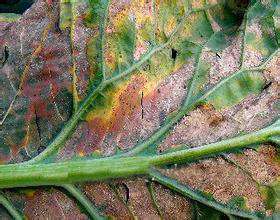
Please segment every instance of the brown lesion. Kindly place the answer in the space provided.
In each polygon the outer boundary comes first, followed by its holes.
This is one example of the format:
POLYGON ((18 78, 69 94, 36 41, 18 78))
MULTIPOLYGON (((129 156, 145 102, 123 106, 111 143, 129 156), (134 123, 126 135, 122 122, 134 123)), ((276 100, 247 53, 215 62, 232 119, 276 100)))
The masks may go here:
POLYGON ((87 219, 86 214, 81 212, 78 206, 72 198, 67 196, 64 192, 57 189, 51 188, 44 188, 34 189, 30 189, 22 192, 24 198, 16 200, 24 202, 24 214, 26 218, 31 219, 72 219, 75 215, 75 219, 82 220, 87 219))
POLYGON ((220 158, 209 159, 205 160, 185 166, 174 168, 167 170, 162 170, 163 173, 168 176, 176 179, 182 183, 187 185, 194 189, 195 189, 211 194, 216 200, 225 204, 235 197, 246 197, 246 207, 250 210, 265 211, 265 206, 257 186, 249 177, 236 167, 219 157, 220 158))
POLYGON ((207 116, 207 123, 210 125, 208 126, 214 127, 218 126, 220 123, 224 121, 224 117, 222 113, 216 110, 213 105, 209 104, 206 104, 199 106, 199 108, 202 112, 204 114, 207 116))
POLYGON ((100 182, 89 184, 84 185, 84 188, 85 194, 92 202, 96 207, 102 209, 102 211, 105 215, 110 216, 116 216, 120 219, 133 219, 133 217, 127 208, 124 204, 117 196, 112 189, 109 184, 100 182))

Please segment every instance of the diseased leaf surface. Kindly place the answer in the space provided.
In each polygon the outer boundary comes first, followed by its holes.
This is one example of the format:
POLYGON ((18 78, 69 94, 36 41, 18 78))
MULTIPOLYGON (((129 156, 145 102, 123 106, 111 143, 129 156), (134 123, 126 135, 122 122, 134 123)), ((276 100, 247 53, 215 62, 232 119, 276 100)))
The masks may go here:
MULTIPOLYGON (((274 0, 264 1, 250 1, 249 5, 236 6, 236 1, 188 1, 182 0, 142 1, 76 0, 48 1, 38 0, 19 20, 9 19, 0 20, 0 164, 28 161, 46 149, 81 108, 90 94, 94 94, 86 110, 81 116, 76 126, 58 150, 47 161, 83 160, 122 153, 126 150, 145 143, 144 155, 176 151, 183 144, 191 148, 235 136, 243 132, 259 130, 279 118, 280 109, 276 107, 280 97, 279 76, 279 49, 280 31, 279 2, 274 0)), ((81 183, 78 187, 102 214, 119 219, 242 219, 231 213, 217 209, 218 205, 237 211, 278 216, 279 208, 279 156, 276 149, 280 141, 274 136, 267 147, 263 145, 257 150, 248 150, 243 153, 230 154, 231 162, 222 156, 211 159, 206 159, 186 165, 165 167, 160 170, 169 178, 173 178, 198 195, 203 197, 202 201, 176 190, 172 190, 144 177, 89 183, 81 183)), ((61 187, 32 188, 4 190, 4 194, 11 200, 16 208, 28 219, 43 218, 87 219, 86 210, 61 187)), ((0 209, 1 218, 10 218, 4 209, 0 209)))

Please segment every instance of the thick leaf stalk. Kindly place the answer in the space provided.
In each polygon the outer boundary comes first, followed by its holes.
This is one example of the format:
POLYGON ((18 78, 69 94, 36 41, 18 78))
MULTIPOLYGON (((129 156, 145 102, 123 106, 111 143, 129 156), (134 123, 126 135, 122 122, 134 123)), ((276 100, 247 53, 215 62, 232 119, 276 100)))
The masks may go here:
POLYGON ((209 144, 194 148, 167 153, 159 155, 149 156, 113 157, 76 161, 71 161, 43 164, 4 165, 0 166, 0 188, 24 187, 28 186, 49 185, 57 185, 73 183, 85 181, 96 181, 122 177, 127 177, 134 175, 149 174, 149 170, 155 166, 160 166, 172 164, 176 164, 188 162, 203 158, 212 156, 226 152, 229 152, 245 148, 251 145, 263 143, 268 141, 273 137, 280 136, 280 126, 276 124, 252 133, 214 143, 209 144))

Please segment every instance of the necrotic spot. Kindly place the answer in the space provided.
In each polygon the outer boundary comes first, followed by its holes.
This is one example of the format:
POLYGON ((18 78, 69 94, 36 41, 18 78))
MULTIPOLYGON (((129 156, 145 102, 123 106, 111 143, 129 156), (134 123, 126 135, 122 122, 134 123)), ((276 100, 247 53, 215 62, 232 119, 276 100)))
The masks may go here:
POLYGON ((171 53, 171 57, 174 61, 176 59, 178 52, 178 51, 172 48, 171 53))

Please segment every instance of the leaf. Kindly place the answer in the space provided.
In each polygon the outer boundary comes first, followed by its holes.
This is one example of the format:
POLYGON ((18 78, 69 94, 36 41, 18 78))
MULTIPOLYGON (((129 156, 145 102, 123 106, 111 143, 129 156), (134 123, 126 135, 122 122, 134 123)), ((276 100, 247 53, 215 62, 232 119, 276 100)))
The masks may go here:
POLYGON ((132 65, 134 61, 135 41, 136 41, 135 36, 136 33, 135 24, 133 20, 129 18, 126 18, 122 21, 118 21, 118 25, 119 27, 117 33, 115 33, 112 37, 112 39, 108 39, 111 44, 111 50, 115 52, 114 57, 116 57, 116 60, 114 65, 116 69, 114 69, 112 74, 113 76, 118 74, 126 69, 131 65, 132 65), (112 44, 110 41, 111 40, 112 40, 112 44))
POLYGON ((274 137, 270 138, 270 140, 271 142, 277 144, 275 145, 280 145, 280 137, 274 137))
POLYGON ((247 71, 245 72, 241 72, 219 83, 219 85, 204 95, 205 99, 203 99, 211 104, 216 108, 219 109, 231 106, 241 101, 250 94, 257 94, 261 92, 264 85, 264 79, 261 73, 257 72, 251 72, 247 71))
POLYGON ((248 13, 248 23, 250 24, 254 23, 254 27, 246 33, 245 44, 246 48, 251 49, 258 53, 262 56, 262 59, 265 59, 276 50, 279 46, 277 38, 279 32, 274 27, 274 23, 273 16, 274 12, 278 7, 276 1, 269 1, 269 4, 264 4, 260 1, 257 1, 250 9, 247 13, 248 13), (257 27, 255 26, 259 26, 258 33, 253 29, 257 27))
POLYGON ((265 204, 267 209, 272 210, 277 213, 278 211, 279 213, 279 208, 280 202, 279 197, 280 199, 280 184, 278 179, 271 184, 267 186, 263 186, 261 189, 262 194, 265 198, 265 204))
MULTIPOLYGON (((39 21, 35 24, 42 27, 34 32, 39 35, 35 45, 30 41, 23 45, 18 45, 17 49, 14 48, 18 39, 9 39, 10 33, 6 35, 7 39, 3 39, 8 50, 6 61, 4 65, 1 69, 1 85, 3 89, 1 94, 1 115, 0 142, 2 145, 1 163, 6 163, 10 161, 15 161, 26 160, 38 154, 38 149, 46 146, 60 130, 64 123, 70 117, 72 96, 69 87, 72 81, 68 77, 67 68, 63 69, 59 68, 70 64, 71 60, 63 43, 55 45, 51 42, 55 37, 54 33, 50 31, 53 26, 51 22, 43 25, 39 21), (21 48, 23 53, 26 47, 31 51, 26 56, 26 60, 21 59, 21 52, 14 54, 14 51, 21 48), (43 62, 37 69, 33 67, 35 60, 43 62), (5 92, 8 96, 3 96, 5 92)), ((37 18, 34 17, 24 22, 31 22, 37 18)), ((65 43, 66 39, 59 38, 65 43)), ((46 11, 41 12, 47 16, 46 11)), ((25 30, 28 32, 27 26, 25 30)))
POLYGON ((221 51, 226 48, 229 44, 226 38, 228 37, 225 33, 221 32, 215 32, 211 37, 208 42, 206 46, 212 50, 213 51, 217 52, 221 51))
POLYGON ((204 87, 204 85, 207 79, 208 74, 210 69, 210 65, 204 61, 200 59, 201 51, 198 55, 196 62, 196 70, 193 77, 192 78, 191 82, 190 82, 188 94, 186 99, 186 103, 188 104, 196 101, 201 93, 204 87))
MULTIPOLYGON (((175 154, 180 158, 185 151, 192 152, 194 159, 201 143, 212 143, 209 147, 219 145, 215 141, 222 138, 226 150, 231 143, 227 137, 242 133, 244 128, 251 130, 262 127, 279 112, 273 108, 265 108, 277 102, 277 74, 273 68, 277 69, 279 33, 279 1, 251 1, 249 5, 244 1, 189 1, 183 0, 165 1, 125 1, 91 0, 77 1, 63 0, 59 2, 48 0, 38 1, 17 21, 12 14, 3 14, 9 19, 1 20, 0 33, 0 163, 13 163, 25 161, 30 164, 0 165, 1 172, 5 169, 21 169, 53 166, 54 170, 61 166, 60 162, 65 161, 61 176, 51 170, 47 176, 53 180, 73 177, 67 172, 71 168, 88 173, 101 169, 104 162, 107 166, 92 178, 100 179, 105 172, 107 177, 114 177, 115 173, 130 168, 130 163, 124 163, 117 170, 114 163, 108 165, 107 159, 135 162, 157 157, 163 158, 175 154), (222 121, 214 125, 207 121, 221 113, 222 121), (86 170, 82 167, 70 165, 75 164, 95 164, 86 170), (253 94, 257 100, 242 102, 245 98, 253 94), (266 112, 266 117, 259 117, 258 110, 266 112), (271 80, 271 87, 265 88, 266 79, 271 80), (239 116, 246 121, 237 123, 239 116), (225 108, 227 113, 216 111, 225 108), (165 153, 157 155, 162 148, 165 153)), ((221 175, 213 180, 217 159, 189 163, 190 171, 199 175, 189 180, 197 190, 176 180, 154 175, 154 179, 163 185, 147 182, 143 176, 85 184, 84 179, 77 176, 76 181, 82 181, 80 186, 64 185, 64 181, 56 182, 56 188, 34 186, 23 191, 14 189, 4 190, 5 198, 9 198, 17 211, 22 212, 28 218, 71 218, 84 219, 88 215, 94 218, 105 215, 114 218, 141 218, 191 219, 192 212, 191 207, 195 205, 194 213, 198 219, 238 219, 235 215, 260 218, 265 218, 256 212, 248 212, 243 200, 263 202, 250 185, 250 178, 245 178, 248 173, 235 175, 245 183, 233 193, 241 195, 225 204, 217 202, 212 195, 201 190, 201 182, 207 182, 210 191, 217 188, 217 197, 229 198, 230 182, 221 181, 221 175), (220 192, 219 188, 229 188, 224 192, 220 192), (209 169, 206 177, 202 172, 209 169), (63 185, 68 191, 62 190, 63 185)), ((242 147, 248 147, 244 143, 254 143, 253 139, 263 142, 277 143, 278 122, 250 136, 239 136, 242 147), (273 136, 268 138, 273 130, 273 136)), ((264 195, 268 195, 266 209, 273 209, 277 204, 277 184, 264 189, 264 195)), ((269 151, 265 168, 256 166, 256 176, 265 174, 264 181, 271 179, 273 157, 269 151)), ((236 169, 226 169, 225 163, 218 169, 226 171, 228 175, 235 174, 236 169)), ((45 176, 48 169, 42 169, 38 175, 45 176)), ((126 175, 132 174, 143 163, 129 171, 126 175)), ((1 208, 0 216, 6 218, 7 214, 1 208)), ((171 165, 176 171, 180 168, 176 163, 171 165)), ((242 158, 241 165, 246 164, 246 160, 242 158)), ((11 172, 16 178, 17 172, 11 172)), ((277 217, 277 212, 271 215, 277 217)))
POLYGON ((247 216, 253 217, 254 214, 257 219, 258 213, 252 213, 238 209, 236 207, 236 200, 230 201, 228 205, 223 204, 214 200, 214 199, 209 196, 207 196, 203 193, 196 190, 194 190, 187 186, 181 183, 176 180, 169 177, 163 175, 159 172, 155 170, 150 170, 150 174, 154 181, 156 181, 194 200, 203 204, 198 206, 196 203, 195 207, 195 211, 196 219, 206 219, 206 215, 210 219, 221 219, 223 214, 228 215, 234 215, 247 218, 247 216))
POLYGON ((207 219, 212 220, 216 220, 223 219, 226 217, 223 214, 214 209, 212 209, 204 205, 199 203, 195 203, 193 208, 194 210, 194 219, 199 220, 205 220, 207 219))
POLYGON ((105 75, 106 67, 104 54, 105 52, 105 47, 106 27, 108 16, 109 5, 110 1, 109 0, 101 1, 92 0, 90 3, 90 9, 85 20, 86 26, 97 29, 98 33, 94 38, 91 38, 89 43, 87 46, 87 52, 91 66, 91 70, 92 72, 93 78, 90 83, 93 87, 97 86, 105 75))
POLYGON ((2 13, 4 14, 0 14, 0 21, 3 22, 13 22, 17 21, 20 17, 18 14, 12 13, 2 13))

